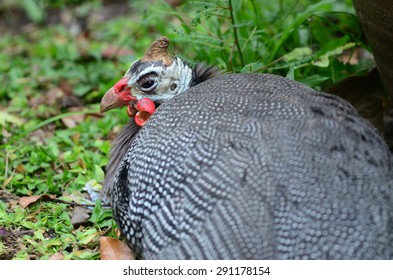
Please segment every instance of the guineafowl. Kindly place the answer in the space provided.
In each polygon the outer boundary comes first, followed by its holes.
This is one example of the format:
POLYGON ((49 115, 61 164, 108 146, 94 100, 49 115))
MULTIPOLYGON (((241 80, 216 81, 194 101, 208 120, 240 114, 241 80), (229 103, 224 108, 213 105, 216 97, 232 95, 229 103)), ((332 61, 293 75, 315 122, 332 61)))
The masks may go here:
POLYGON ((228 74, 216 76, 194 85, 192 71, 183 90, 174 94, 152 91, 143 93, 137 77, 143 70, 155 82, 145 85, 158 90, 165 83, 170 90, 172 81, 182 81, 173 71, 168 81, 162 79, 160 75, 181 61, 166 55, 166 49, 160 55, 136 61, 125 76, 127 83, 118 91, 109 90, 110 99, 104 96, 102 110, 128 104, 119 96, 131 95, 137 98, 148 97, 161 104, 141 129, 133 123, 125 128, 116 141, 111 157, 119 159, 114 165, 117 172, 110 188, 111 203, 115 219, 129 246, 139 259, 393 259, 393 156, 377 130, 367 121, 361 118, 349 103, 336 96, 316 91, 300 83, 277 76, 266 74, 228 74))

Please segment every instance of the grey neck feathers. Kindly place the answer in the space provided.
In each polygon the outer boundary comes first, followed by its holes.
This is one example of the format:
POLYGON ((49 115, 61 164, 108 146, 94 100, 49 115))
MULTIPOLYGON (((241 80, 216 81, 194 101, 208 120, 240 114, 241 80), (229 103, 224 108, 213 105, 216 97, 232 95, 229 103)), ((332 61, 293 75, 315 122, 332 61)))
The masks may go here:
POLYGON ((222 71, 214 66, 210 65, 207 66, 207 65, 199 63, 194 67, 193 72, 193 77, 191 85, 191 87, 210 79, 218 76, 222 75, 222 71))

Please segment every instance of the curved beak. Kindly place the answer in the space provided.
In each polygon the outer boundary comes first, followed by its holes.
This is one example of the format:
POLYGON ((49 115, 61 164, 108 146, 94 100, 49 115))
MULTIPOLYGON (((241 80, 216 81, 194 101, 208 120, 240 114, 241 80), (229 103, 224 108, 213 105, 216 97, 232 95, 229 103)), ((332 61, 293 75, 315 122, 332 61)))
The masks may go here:
POLYGON ((105 94, 102 99, 100 105, 100 112, 103 113, 110 110, 115 108, 124 106, 125 105, 119 98, 118 94, 116 94, 114 87, 111 87, 105 94))
POLYGON ((129 102, 137 100, 136 99, 136 97, 132 96, 130 89, 128 85, 129 78, 125 77, 121 79, 112 87, 106 92, 101 101, 100 108, 100 112, 102 113, 118 107, 126 106, 129 102))

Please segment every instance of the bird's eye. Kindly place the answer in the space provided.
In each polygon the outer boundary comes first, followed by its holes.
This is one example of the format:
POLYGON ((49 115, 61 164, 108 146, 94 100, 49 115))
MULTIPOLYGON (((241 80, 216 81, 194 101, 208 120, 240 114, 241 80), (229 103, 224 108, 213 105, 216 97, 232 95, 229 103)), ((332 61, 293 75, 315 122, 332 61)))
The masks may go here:
POLYGON ((142 76, 142 77, 138 79, 137 83, 140 90, 146 93, 152 93, 156 88, 158 84, 158 80, 157 79, 158 75, 155 73, 151 73, 147 74, 142 76))
POLYGON ((141 88, 145 89, 149 89, 156 83, 152 80, 147 80, 149 81, 145 81, 142 85, 141 83, 141 88))
POLYGON ((170 89, 172 90, 170 91, 174 91, 177 87, 177 84, 176 83, 172 83, 170 89))

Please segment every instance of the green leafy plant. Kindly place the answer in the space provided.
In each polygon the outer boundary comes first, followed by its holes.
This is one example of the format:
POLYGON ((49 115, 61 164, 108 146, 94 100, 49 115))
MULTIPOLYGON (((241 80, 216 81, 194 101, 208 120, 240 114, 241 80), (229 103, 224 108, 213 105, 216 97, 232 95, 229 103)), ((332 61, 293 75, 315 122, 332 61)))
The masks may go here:
MULTIPOLYGON (((173 24, 173 37, 175 42, 187 50, 187 55, 196 61, 205 61, 210 64, 216 64, 228 71, 235 72, 263 72, 283 75, 289 78, 298 80, 317 88, 322 89, 350 75, 357 75, 365 72, 371 68, 371 61, 355 66, 350 65, 341 55, 345 52, 354 52, 357 47, 366 47, 360 40, 361 32, 360 25, 350 5, 337 1, 326 0, 322 1, 282 1, 190 1, 182 8, 170 13, 180 21, 180 25, 173 24), (296 52, 300 49, 308 52, 296 52)), ((160 12, 153 6, 151 14, 160 12)), ((168 10, 160 10, 164 14, 168 14, 168 10)))

